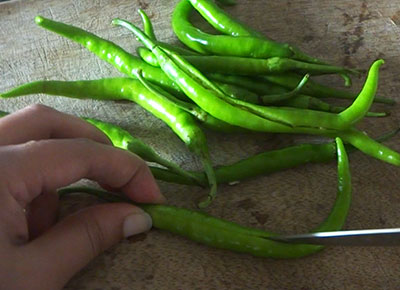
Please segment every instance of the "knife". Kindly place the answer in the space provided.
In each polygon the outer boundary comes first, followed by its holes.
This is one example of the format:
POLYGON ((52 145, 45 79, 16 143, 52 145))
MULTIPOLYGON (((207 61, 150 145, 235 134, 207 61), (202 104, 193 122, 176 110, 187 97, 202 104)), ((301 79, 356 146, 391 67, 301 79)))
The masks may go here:
POLYGON ((276 241, 289 243, 302 244, 332 245, 335 246, 400 246, 400 228, 386 228, 384 229, 374 229, 354 230, 318 232, 303 234, 288 235, 272 236, 267 238, 276 241))

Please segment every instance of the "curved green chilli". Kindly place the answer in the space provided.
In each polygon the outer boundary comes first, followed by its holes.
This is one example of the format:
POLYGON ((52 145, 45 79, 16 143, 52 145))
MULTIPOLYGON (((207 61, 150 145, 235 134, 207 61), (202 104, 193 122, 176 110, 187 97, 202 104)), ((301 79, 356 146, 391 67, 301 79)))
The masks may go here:
POLYGON ((159 67, 157 60, 154 58, 151 52, 151 51, 144 47, 140 46, 136 48, 136 52, 140 57, 143 61, 150 65, 155 67, 159 67))
POLYGON ((86 121, 90 123, 102 131, 111 141, 113 145, 118 148, 124 149, 136 154, 144 160, 149 162, 153 162, 165 167, 169 169, 169 171, 180 176, 185 179, 190 180, 195 183, 201 185, 205 185, 208 183, 203 179, 199 178, 193 174, 183 169, 176 164, 170 161, 163 158, 158 154, 149 146, 139 139, 133 136, 127 131, 115 125, 106 122, 91 118, 82 118, 86 121))
MULTIPOLYGON (((300 108, 315 110, 335 113, 339 113, 345 110, 347 108, 338 106, 334 106, 321 100, 317 98, 305 95, 297 94, 297 95, 289 99, 282 102, 277 103, 278 106, 286 106, 300 108)), ((370 111, 365 114, 365 117, 383 117, 388 116, 388 112, 376 112, 370 111)))
MULTIPOLYGON (((334 159, 336 154, 336 147, 334 143, 331 142, 322 144, 302 144, 265 152, 261 153, 228 165, 215 167, 216 180, 218 184, 236 182, 241 181, 258 176, 269 174, 291 168, 308 163, 321 163, 328 162, 334 159)), ((178 176, 164 169, 151 167, 154 178, 169 182, 191 185, 195 185, 192 180, 187 178, 178 176)), ((205 180, 205 175, 201 172, 191 172, 198 178, 205 180)))
MULTIPOLYGON (((300 109, 285 108, 285 110, 269 107, 262 107, 232 99, 225 95, 197 70, 177 55, 170 52, 165 52, 150 40, 140 29, 126 21, 114 18, 113 24, 121 25, 131 30, 156 56, 160 65, 167 75, 176 81, 183 91, 203 109, 215 117, 230 124, 256 131, 290 133, 304 133, 322 135, 333 137, 342 137, 342 130, 333 130, 329 128, 348 128, 343 134, 343 138, 362 151, 358 146, 362 146, 362 142, 354 142, 355 138, 348 137, 356 131, 348 122, 356 122, 360 119, 359 113, 369 109, 356 107, 370 104, 370 101, 356 102, 345 110, 353 111, 352 119, 341 120, 339 115, 307 110, 302 114, 300 109), (267 111, 274 113, 266 118, 267 111), (304 124, 312 126, 298 126, 304 124), (293 121, 294 124, 287 123, 293 121), (328 127, 323 127, 324 123, 328 127)), ((379 67, 384 61, 378 60, 372 64, 362 92, 358 97, 369 99, 374 99, 376 85, 370 83, 377 83, 379 67)), ((400 154, 380 144, 376 144, 375 151, 368 154, 378 159, 396 165, 400 165, 400 154)))
MULTIPOLYGON (((274 95, 270 94, 263 96, 257 97, 254 93, 240 88, 231 83, 230 84, 222 83, 217 83, 217 87, 221 89, 226 94, 231 97, 246 101, 252 103, 256 103, 269 104, 281 102, 289 99, 296 95, 308 80, 307 74, 292 91, 274 95)), ((192 53, 173 46, 168 46, 164 43, 155 40, 153 36, 152 29, 146 27, 151 26, 151 22, 147 15, 144 11, 140 10, 140 13, 143 21, 144 33, 152 40, 156 42, 159 46, 171 51, 185 56, 192 64, 198 68, 204 68, 205 71, 210 70, 215 72, 216 65, 221 63, 221 61, 210 61, 213 56, 207 57, 192 54, 192 53), (205 61, 206 65, 202 65, 203 61, 205 61), (149 33, 145 30, 150 30, 149 33)), ((137 50, 138 55, 147 63, 153 66, 159 67, 157 59, 153 53, 148 49, 144 47, 138 47, 137 50)), ((227 68, 227 67, 231 66, 230 60, 241 60, 241 58, 228 57, 227 61, 223 61, 223 67, 227 68)), ((241 62, 246 63, 253 59, 243 58, 241 62)), ((261 62, 261 67, 265 60, 259 59, 255 59, 255 61, 261 62)), ((254 67, 254 65, 248 65, 245 67, 254 67)), ((214 56, 218 60, 219 56, 214 56)), ((234 67, 239 66, 235 63, 234 67)), ((290 62, 294 60, 287 60, 290 62)), ((220 58, 226 58, 225 56, 220 58)))
MULTIPOLYGON (((205 83, 208 86, 210 82, 198 71, 181 57, 171 52, 166 53, 160 48, 139 29, 132 24, 123 20, 118 19, 114 19, 113 23, 127 28, 133 32, 140 40, 148 48, 155 54, 161 67, 168 76, 175 81, 186 94, 191 99, 207 112, 219 119, 234 125, 254 130, 265 130, 270 132, 307 133, 321 134, 323 130, 341 130, 349 128, 354 123, 354 119, 358 120, 365 115, 365 108, 356 111, 361 115, 349 114, 352 118, 341 118, 340 114, 336 115, 330 113, 299 109, 279 108, 267 107, 254 105, 234 99, 228 97, 224 98, 224 94, 212 87, 208 89, 204 87, 205 83), (259 121, 266 123, 261 125, 259 121), (267 129, 261 129, 261 127, 267 127, 267 129), (197 79, 191 78, 195 75, 197 79), (255 118, 259 116, 261 120, 255 118), (249 124, 254 120, 253 124, 249 124), (255 123, 259 123, 255 127, 255 123), (172 56, 173 60, 169 57, 172 56)), ((366 83, 370 89, 359 95, 360 98, 373 99, 375 93, 369 83, 377 82, 378 69, 382 62, 377 60, 371 67, 366 83)), ((368 102, 356 102, 344 111, 356 112, 354 107, 365 105, 369 110, 368 102)))
MULTIPOLYGON (((267 42, 274 42, 273 40, 262 34, 250 28, 244 24, 230 16, 211 1, 207 0, 188 0, 192 5, 203 17, 207 22, 217 30, 223 33, 238 37, 253 37, 263 39, 267 42)), ((284 49, 290 49, 299 59, 309 63, 313 63, 330 66, 328 64, 314 57, 309 56, 296 47, 285 44, 281 44, 284 49)), ((350 87, 352 82, 349 73, 359 73, 355 69, 347 72, 345 70, 342 72, 338 72, 345 82, 345 86, 350 87)), ((187 16, 185 23, 188 27, 190 23, 187 16)), ((260 47, 255 46, 254 49, 258 49, 260 47)), ((301 74, 310 73, 306 71, 301 74)), ((186 5, 186 11, 188 8, 186 5)))
POLYGON ((318 126, 324 128, 340 130, 345 130, 359 122, 368 112, 372 104, 378 85, 378 77, 379 67, 385 62, 382 60, 377 60, 372 65, 370 69, 366 80, 362 90, 354 101, 352 105, 337 114, 333 114, 308 110, 281 107, 277 109, 268 107, 260 106, 252 104, 248 104, 240 100, 230 100, 230 102, 246 108, 250 111, 261 116, 284 122, 289 121, 293 127, 312 126, 311 123, 314 122, 318 126), (280 119, 278 112, 284 116, 280 119), (301 119, 305 117, 305 121, 301 119))
POLYGON ((223 10, 216 5, 211 1, 192 0, 188 0, 191 4, 202 16, 212 26, 217 30, 225 34, 233 36, 254 36, 262 38, 266 38, 266 36, 242 23, 232 17, 223 10))
MULTIPOLYGON (((259 104, 276 104, 279 106, 285 106, 329 112, 338 113, 342 112, 345 108, 333 106, 318 99, 310 96, 301 95, 297 94, 302 91, 306 84, 300 85, 303 80, 297 77, 295 81, 300 81, 296 86, 287 86, 290 88, 294 87, 293 91, 290 92, 279 84, 269 83, 267 79, 261 82, 243 76, 231 75, 223 75, 213 72, 207 76, 226 94, 230 96, 250 103, 259 104), (255 95, 251 90, 255 90, 260 96, 255 95), (238 85, 248 90, 243 91, 238 85)), ((305 90, 308 92, 314 88, 318 88, 317 91, 322 93, 321 90, 326 90, 330 92, 327 96, 336 95, 346 99, 350 98, 353 99, 358 96, 355 94, 323 86, 311 81, 312 85, 307 87, 312 89, 305 90)), ((157 59, 151 51, 144 47, 138 47, 137 52, 144 61, 154 66, 159 67, 157 59)), ((381 117, 388 116, 386 112, 367 112, 365 117, 381 117)), ((393 101, 385 98, 376 98, 372 101, 390 103, 393 101)), ((294 84, 294 79, 291 77, 291 84, 294 84)), ((205 70, 213 71, 212 67, 205 70)), ((186 59, 190 59, 190 56, 185 56, 186 59)), ((281 75, 279 75, 278 80, 281 75)))
MULTIPOLYGON (((269 237, 276 235, 262 230, 242 226, 238 224, 224 220, 216 218, 204 213, 176 207, 164 205, 147 205, 138 205, 151 216, 153 221, 153 227, 164 230, 183 236, 200 243, 210 246, 261 257, 278 258, 299 258, 322 250, 324 246, 302 244, 296 245, 272 241, 269 237)), ((332 210, 329 215, 325 220, 315 231, 331 231, 340 230, 345 222, 351 202, 351 180, 347 155, 343 144, 339 138, 336 138, 338 158, 338 188, 337 197, 332 210)), ((87 192, 95 195, 109 201, 129 201, 114 194, 95 190, 76 189, 76 191, 87 192)), ((63 191, 59 194, 64 195, 74 191, 73 189, 63 191)))
POLYGON ((259 58, 282 57, 287 58, 291 58, 311 63, 323 63, 319 60, 305 54, 298 49, 286 43, 280 43, 264 38, 249 36, 240 36, 236 37, 225 35, 213 35, 205 33, 191 24, 189 20, 189 17, 193 7, 188 0, 181 0, 175 7, 172 17, 172 27, 179 40, 192 49, 201 53, 206 54, 226 55, 259 58))
MULTIPOLYGON (((214 83, 227 95, 233 98, 239 99, 248 102, 258 104, 273 104, 287 100, 293 97, 298 94, 302 87, 308 80, 307 74, 292 91, 287 92, 284 88, 281 94, 267 94, 262 96, 258 96, 254 93, 250 91, 243 88, 237 86, 233 83, 225 83, 223 77, 220 78, 220 80, 213 80, 214 83)), ((138 47, 137 50, 138 55, 147 63, 153 66, 159 67, 157 59, 153 53, 148 49, 144 47, 138 47)), ((190 56, 184 56, 190 62, 197 67, 195 64, 190 61, 190 56)), ((203 71, 211 70, 213 72, 213 68, 210 68, 203 71)), ((203 58, 209 58, 204 56, 203 56, 203 58)), ((209 66, 209 61, 207 61, 207 62, 209 66)))
POLYGON ((81 99, 114 100, 129 100, 135 102, 158 118, 165 122, 178 136, 188 147, 191 151, 200 157, 209 181, 210 193, 206 203, 211 201, 216 195, 217 186, 213 169, 211 163, 206 138, 203 132, 192 115, 187 112, 165 97, 153 93, 146 88, 137 79, 121 78, 114 78, 110 79, 105 79, 86 81, 65 82, 59 81, 41 81, 23 85, 6 93, 0 95, 3 99, 27 94, 42 92, 49 94, 81 99))
MULTIPOLYGON (((207 184, 206 178, 197 176, 195 174, 182 169, 176 164, 163 158, 150 147, 141 140, 135 137, 125 130, 120 127, 110 123, 91 118, 83 117, 81 118, 93 125, 103 132, 110 140, 115 147, 127 150, 137 155, 146 161, 157 163, 167 168, 169 173, 180 177, 184 180, 193 184, 203 185, 207 184)), ((9 114, 8 112, 0 111, 0 117, 3 117, 9 114)))
MULTIPOLYGON (((217 183, 226 183, 239 181, 260 175, 272 173, 307 163, 319 163, 331 161, 335 156, 336 151, 334 143, 326 143, 324 144, 302 144, 281 149, 261 153, 229 165, 221 166, 214 169, 217 181, 217 183)), ((157 163, 168 168, 168 170, 157 167, 149 167, 156 179, 176 183, 191 185, 203 184, 207 184, 207 176, 202 172, 184 172, 187 174, 180 174, 179 170, 174 172, 173 167, 178 167, 175 164, 171 166, 169 161, 160 159, 161 157, 149 146, 145 144, 139 139, 134 137, 127 131, 115 125, 102 121, 89 118, 82 118, 93 124, 107 135, 115 146, 132 152, 138 155, 147 161, 157 163)), ((389 139, 399 133, 400 128, 386 133, 375 140, 381 142, 389 139)), ((61 86, 66 85, 70 87, 75 85, 72 83, 58 82, 61 86)), ((0 111, 0 117, 8 115, 8 112, 0 111)))
POLYGON ((229 124, 214 117, 206 112, 195 104, 186 102, 182 100, 178 99, 174 96, 165 91, 161 88, 153 85, 145 80, 141 75, 141 71, 138 71, 137 76, 138 80, 150 91, 154 94, 157 94, 167 98, 171 101, 177 106, 183 110, 189 113, 195 117, 205 127, 212 130, 227 133, 231 133, 246 132, 246 130, 237 126, 233 126, 229 124))
POLYGON ((147 36, 153 40, 157 40, 155 35, 154 32, 152 23, 150 19, 146 13, 141 9, 138 9, 138 12, 141 17, 143 24, 143 29, 147 36))
MULTIPOLYGON (((259 58, 250 58, 234 56, 204 55, 189 55, 183 54, 186 60, 203 72, 219 73, 236 75, 257 76, 267 74, 272 74, 281 73, 289 71, 305 71, 312 75, 339 73, 349 73, 360 74, 357 71, 341 67, 307 63, 287 58, 273 57, 267 59, 259 58)), ((145 49, 141 47, 137 49, 138 55, 146 62, 151 65, 156 66, 156 60, 151 55, 151 51, 145 49)))
MULTIPOLYGON (((212 81, 217 82, 222 81, 228 84, 233 84, 255 93, 262 98, 242 98, 241 95, 237 95, 239 99, 256 104, 270 104, 269 95, 284 95, 289 93, 289 89, 295 88, 295 79, 292 80, 292 86, 285 87, 272 83, 265 79, 255 79, 243 76, 225 75, 216 73, 206 74, 212 81)), ((301 87, 297 84, 300 89, 298 94, 289 99, 288 99, 274 103, 279 106, 284 106, 307 109, 338 113, 344 110, 345 108, 334 106, 321 100, 318 98, 302 94, 304 87, 308 87, 309 82, 316 84, 311 80, 309 80, 301 87)), ((381 117, 389 115, 385 112, 369 112, 364 116, 369 117, 381 117)), ((381 100, 385 101, 393 101, 389 99, 383 99, 381 98, 378 102, 381 100)), ((301 80, 300 76, 296 77, 296 81, 301 80)), ((359 95, 353 94, 352 100, 359 95)), ((375 96, 373 102, 375 102, 377 98, 375 96)), ((321 85, 317 85, 322 87, 321 85)))
MULTIPOLYGON (((318 98, 327 98, 350 99, 355 99, 359 94, 352 92, 338 89, 326 86, 318 83, 314 81, 310 80, 306 85, 302 87, 301 93, 307 95, 312 96, 318 98)), ((261 84, 266 81, 284 87, 288 89, 292 89, 296 87, 302 76, 294 73, 288 72, 284 74, 265 75, 260 77, 262 80, 261 84)), ((391 105, 396 104, 394 100, 382 97, 375 97, 374 102, 378 103, 382 103, 391 105)))
POLYGON ((341 133, 341 138, 345 141, 351 144, 359 150, 364 153, 371 156, 397 166, 400 166, 400 154, 384 146, 379 146, 381 144, 371 138, 365 133, 359 131, 355 129, 352 129, 341 133))
MULTIPOLYGON (((215 172, 218 184, 225 183, 233 183, 258 176, 273 173, 308 163, 323 163, 328 162, 334 159, 336 155, 336 148, 334 143, 330 142, 321 144, 302 144, 265 152, 261 153, 228 165, 220 166, 215 168, 215 172)), ((151 169, 155 178, 168 182, 191 185, 195 185, 191 179, 179 176, 165 169, 152 167, 151 169)), ((378 137, 375 142, 382 142, 388 140, 396 135, 400 132, 399 127, 378 137)), ((200 179, 206 180, 204 173, 200 172, 191 172, 200 179)), ((355 148, 351 146, 346 146, 347 153, 353 151, 355 148)), ((370 142, 368 148, 375 144, 370 142)), ((373 147, 371 150, 376 151, 373 147)))

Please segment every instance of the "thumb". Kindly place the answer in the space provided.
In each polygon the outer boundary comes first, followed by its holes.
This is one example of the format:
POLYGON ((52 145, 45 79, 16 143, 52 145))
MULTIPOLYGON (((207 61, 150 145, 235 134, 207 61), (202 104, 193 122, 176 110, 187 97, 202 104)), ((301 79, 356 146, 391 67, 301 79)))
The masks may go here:
POLYGON ((36 263, 31 270, 37 271, 36 276, 41 278, 37 281, 44 281, 46 285, 53 285, 54 288, 48 289, 61 289, 69 280, 72 276, 90 262, 93 258, 125 237, 148 231, 152 225, 151 217, 141 209, 131 204, 117 203, 111 204, 103 204, 84 209, 76 213, 65 218, 44 234, 25 246, 24 247, 27 252, 24 256, 29 258, 26 264, 36 263), (50 284, 49 278, 52 280, 50 284))

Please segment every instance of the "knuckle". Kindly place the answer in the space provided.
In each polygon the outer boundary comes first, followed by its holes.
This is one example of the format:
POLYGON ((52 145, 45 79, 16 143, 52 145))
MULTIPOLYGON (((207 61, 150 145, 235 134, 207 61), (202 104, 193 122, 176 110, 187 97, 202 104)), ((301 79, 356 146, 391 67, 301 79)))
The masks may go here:
POLYGON ((130 165, 132 165, 128 167, 127 165, 125 174, 131 178, 132 178, 139 173, 146 171, 148 167, 147 163, 141 158, 140 157, 136 155, 130 154, 131 160, 130 165))
POLYGON ((146 162, 141 158, 137 155, 128 151, 122 150, 118 150, 114 152, 117 154, 115 160, 114 158, 114 162, 115 162, 113 167, 118 168, 119 175, 123 178, 120 179, 128 180, 129 179, 138 172, 144 170, 147 166, 146 162), (119 165, 124 164, 124 167, 119 165))
POLYGON ((47 143, 47 140, 31 140, 26 142, 22 144, 21 143, 21 147, 22 151, 28 154, 30 154, 36 151, 41 147, 47 143))
POLYGON ((52 114, 57 111, 56 110, 52 108, 42 104, 32 104, 27 107, 27 109, 32 115, 41 117, 52 114))

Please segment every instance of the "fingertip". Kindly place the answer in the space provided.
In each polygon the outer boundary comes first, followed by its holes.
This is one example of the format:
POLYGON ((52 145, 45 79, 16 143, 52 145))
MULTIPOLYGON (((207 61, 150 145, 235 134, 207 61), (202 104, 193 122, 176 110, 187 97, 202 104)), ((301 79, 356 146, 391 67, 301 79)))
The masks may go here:
POLYGON ((152 225, 152 220, 149 214, 138 208, 136 212, 129 215, 124 219, 123 226, 123 236, 126 238, 130 237, 134 235, 149 231, 151 229, 152 225))
POLYGON ((153 204, 161 203, 165 203, 166 199, 162 193, 155 179, 146 163, 140 159, 141 164, 137 167, 135 172, 130 179, 120 190, 129 198, 134 202, 143 203, 155 203, 153 204))

